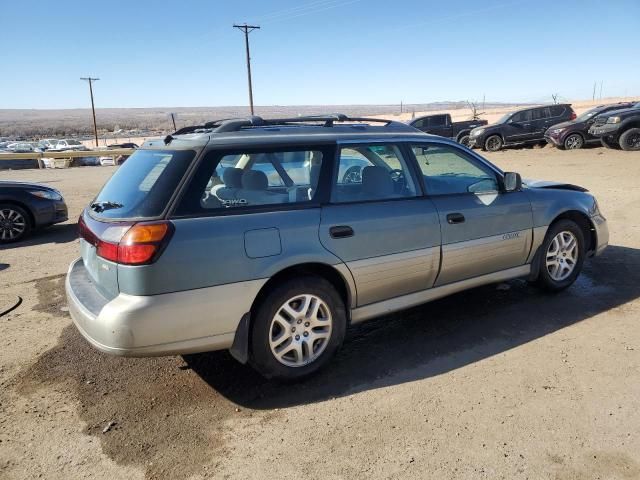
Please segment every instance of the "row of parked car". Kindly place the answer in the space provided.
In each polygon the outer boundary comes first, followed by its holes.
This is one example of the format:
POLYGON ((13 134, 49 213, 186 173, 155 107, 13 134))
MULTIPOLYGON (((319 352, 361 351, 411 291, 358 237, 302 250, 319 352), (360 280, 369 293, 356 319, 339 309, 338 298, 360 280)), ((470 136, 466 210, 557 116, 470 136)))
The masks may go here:
POLYGON ((81 151, 90 150, 78 140, 70 139, 43 139, 37 142, 24 142, 26 141, 12 142, 8 141, 0 142, 0 151, 6 151, 16 153, 25 153, 51 151, 81 151))
POLYGON ((626 102, 598 106, 577 117, 570 104, 558 104, 524 108, 504 115, 500 120, 490 126, 486 120, 478 119, 453 123, 450 114, 428 115, 411 120, 410 125, 424 132, 447 137, 472 148, 480 148, 486 151, 497 151, 507 146, 516 146, 540 143, 549 143, 561 149, 573 150, 581 148, 590 143, 600 143, 609 148, 619 148, 630 151, 640 150, 640 103, 626 102))

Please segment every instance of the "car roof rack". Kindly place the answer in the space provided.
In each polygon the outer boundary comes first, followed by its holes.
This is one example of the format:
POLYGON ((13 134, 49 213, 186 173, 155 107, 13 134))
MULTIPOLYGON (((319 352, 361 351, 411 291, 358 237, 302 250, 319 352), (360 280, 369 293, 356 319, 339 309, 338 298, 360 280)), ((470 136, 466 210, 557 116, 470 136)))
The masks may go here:
POLYGON ((383 127, 402 127, 413 130, 413 128, 405 124, 393 120, 365 117, 350 117, 344 114, 335 113, 337 114, 318 115, 278 118, 263 118, 259 116, 251 116, 243 118, 231 118, 223 119, 207 122, 201 125, 183 127, 170 135, 173 136, 191 133, 215 133, 236 132, 244 129, 275 126, 299 126, 312 125, 326 127, 333 127, 335 123, 381 123, 383 127))

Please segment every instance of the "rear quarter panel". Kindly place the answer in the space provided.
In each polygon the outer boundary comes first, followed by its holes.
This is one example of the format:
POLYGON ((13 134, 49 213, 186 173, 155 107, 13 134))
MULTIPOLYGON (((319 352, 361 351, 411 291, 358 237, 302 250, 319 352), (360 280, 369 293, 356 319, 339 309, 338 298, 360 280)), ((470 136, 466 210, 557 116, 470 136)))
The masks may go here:
POLYGON ((319 241, 320 208, 194 218, 174 219, 175 232, 168 246, 156 263, 145 266, 118 266, 118 279, 121 292, 136 295, 149 295, 181 291, 267 278, 290 266, 310 262, 336 265, 341 261, 325 249, 319 241), (261 240, 269 244, 260 245, 261 240))

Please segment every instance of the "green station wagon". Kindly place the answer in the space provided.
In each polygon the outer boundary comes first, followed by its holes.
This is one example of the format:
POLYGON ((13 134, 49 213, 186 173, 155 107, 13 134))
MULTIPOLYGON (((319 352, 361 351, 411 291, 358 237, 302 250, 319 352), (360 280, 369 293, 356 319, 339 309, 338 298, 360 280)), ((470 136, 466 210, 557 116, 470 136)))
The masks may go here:
POLYGON ((65 284, 71 313, 77 328, 92 345, 110 354, 133 356, 171 355, 227 349, 241 362, 249 362, 266 377, 294 380, 311 374, 328 363, 342 343, 349 325, 481 285, 521 277, 555 292, 573 284, 586 257, 600 253, 608 243, 608 229, 595 198, 583 188, 559 182, 523 182, 517 173, 506 173, 466 147, 397 122, 332 115, 284 119, 238 118, 185 128, 165 138, 146 142, 113 176, 80 217, 81 257, 71 264, 65 284))

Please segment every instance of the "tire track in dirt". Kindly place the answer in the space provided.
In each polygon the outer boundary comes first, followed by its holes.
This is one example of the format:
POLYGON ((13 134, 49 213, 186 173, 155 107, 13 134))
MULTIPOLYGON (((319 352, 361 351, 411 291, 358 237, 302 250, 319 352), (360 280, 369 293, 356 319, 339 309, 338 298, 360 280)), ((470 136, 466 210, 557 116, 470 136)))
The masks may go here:
MULTIPOLYGON (((56 346, 39 357, 35 363, 15 377, 12 385, 20 395, 31 395, 51 387, 63 387, 70 393, 71 401, 77 402, 80 417, 86 422, 85 433, 99 439, 104 452, 118 463, 144 467, 147 478, 162 478, 183 479, 197 473, 205 473, 206 466, 225 454, 224 439, 224 427, 228 420, 257 415, 270 419, 276 418, 271 411, 258 412, 246 409, 240 409, 209 386, 201 377, 188 367, 182 357, 128 358, 110 356, 93 349, 81 336, 73 326, 69 325, 64 330, 56 346)), ((36 281, 39 301, 34 310, 60 315, 60 309, 65 306, 64 276, 53 276, 36 281)))

